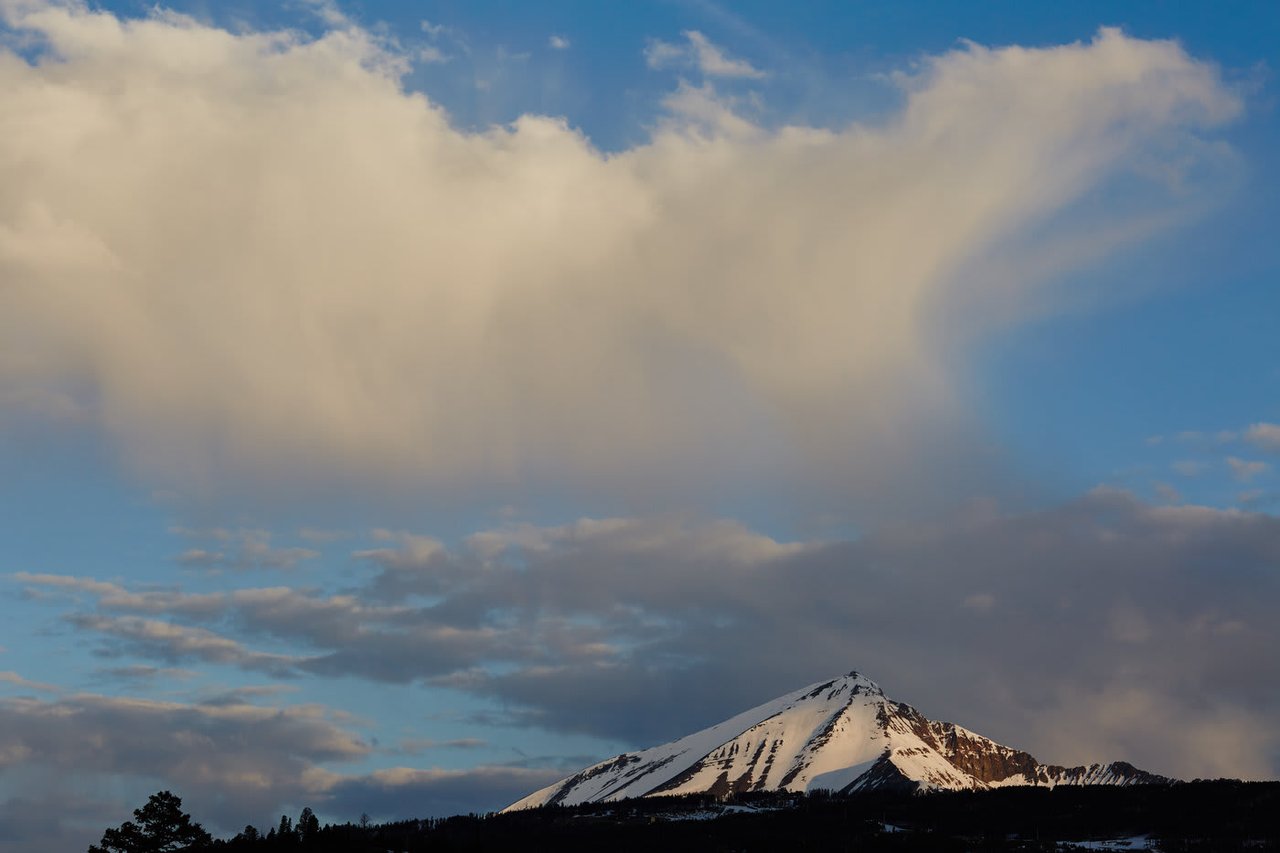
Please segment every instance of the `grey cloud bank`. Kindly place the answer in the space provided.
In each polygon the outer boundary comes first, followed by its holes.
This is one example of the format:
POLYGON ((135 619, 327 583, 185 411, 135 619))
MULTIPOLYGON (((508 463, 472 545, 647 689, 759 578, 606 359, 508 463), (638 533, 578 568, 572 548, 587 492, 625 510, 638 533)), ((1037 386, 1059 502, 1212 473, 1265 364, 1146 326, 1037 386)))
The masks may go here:
POLYGON ((561 771, 505 767, 479 767, 468 770, 430 771, 402 768, 365 773, 338 774, 323 765, 354 762, 371 754, 371 745, 347 731, 341 716, 315 705, 272 707, 250 704, 234 696, 193 704, 78 694, 51 700, 20 698, 0 700, 0 768, 10 779, 24 782, 27 795, 10 798, 0 809, 0 838, 23 850, 59 853, 82 848, 99 837, 103 826, 119 820, 120 803, 98 799, 107 790, 144 798, 156 779, 181 789, 186 805, 221 832, 232 833, 248 822, 271 825, 281 810, 304 803, 345 814, 369 813, 383 816, 438 815, 498 808, 529 790, 553 781, 561 771))
MULTIPOLYGON (((363 585, 335 595, 282 588, 242 589, 184 609, 180 593, 145 593, 123 598, 108 585, 84 581, 78 587, 99 591, 99 605, 67 617, 82 631, 141 656, 170 664, 212 660, 299 677, 351 677, 398 683, 419 682, 503 701, 511 723, 615 738, 639 747, 669 739, 806 681, 857 665, 929 713, 975 726, 1055 762, 1076 764, 1120 756, 1169 775, 1268 777, 1277 773, 1280 666, 1273 652, 1280 642, 1273 615, 1280 606, 1280 521, 1269 515, 1195 507, 1154 507, 1121 492, 1099 490, 1065 506, 1032 514, 979 513, 954 523, 883 530, 852 541, 780 543, 731 522, 699 523, 683 518, 590 520, 555 528, 512 526, 479 534, 460 550, 427 549, 418 560, 362 551, 370 570, 363 585), (289 656, 255 651, 265 641, 290 645, 289 656)), ((21 582, 53 591, 78 588, 61 577, 26 576, 21 582)))

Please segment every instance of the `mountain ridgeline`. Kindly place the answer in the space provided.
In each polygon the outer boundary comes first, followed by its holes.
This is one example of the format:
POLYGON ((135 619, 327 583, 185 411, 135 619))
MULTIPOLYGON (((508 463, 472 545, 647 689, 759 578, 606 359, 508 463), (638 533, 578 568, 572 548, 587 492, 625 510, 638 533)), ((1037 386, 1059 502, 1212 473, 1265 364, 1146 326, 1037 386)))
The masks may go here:
POLYGON ((723 798, 753 792, 889 792, 976 791, 1015 786, 1038 787, 1157 784, 1175 781, 1120 762, 1073 767, 1042 764, 1025 751, 1009 748, 952 723, 931 721, 909 705, 889 699, 877 685, 855 671, 841 677, 811 685, 670 743, 613 757, 542 789, 506 807, 508 812, 544 806, 612 802, 629 798, 705 794, 723 798))

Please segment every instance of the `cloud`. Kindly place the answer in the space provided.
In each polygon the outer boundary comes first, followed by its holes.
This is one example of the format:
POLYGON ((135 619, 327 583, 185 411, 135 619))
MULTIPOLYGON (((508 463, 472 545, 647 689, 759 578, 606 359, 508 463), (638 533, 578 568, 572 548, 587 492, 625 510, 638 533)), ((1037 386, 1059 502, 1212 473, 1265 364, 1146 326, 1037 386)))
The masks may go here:
POLYGON ((457 561, 453 559, 442 542, 434 537, 376 529, 373 534, 375 539, 394 543, 396 547, 386 547, 358 550, 352 553, 353 558, 370 562, 380 567, 381 571, 374 583, 371 594, 384 599, 399 599, 414 595, 434 595, 449 587, 457 579, 459 568, 457 561))
POLYGON ((556 34, 552 34, 548 40, 548 46, 555 50, 567 50, 571 45, 571 41, 565 36, 556 34))
POLYGON ((489 745, 488 741, 478 738, 463 738, 445 741, 440 741, 428 738, 414 738, 403 740, 396 745, 396 754, 417 754, 434 750, 453 749, 478 749, 489 745))
POLYGON ((0 683, 9 684, 17 688, 24 690, 45 693, 61 693, 61 688, 55 685, 29 680, 12 671, 0 671, 0 683))
POLYGON ((1257 489, 1249 489, 1239 493, 1236 500, 1242 507, 1259 511, 1274 507, 1280 503, 1280 492, 1257 489))
POLYGON ((1194 477, 1204 472, 1208 467, 1207 463, 1197 460, 1178 460, 1173 462, 1171 466, 1174 471, 1179 474, 1186 477, 1194 477))
POLYGON ((271 543, 272 535, 269 531, 257 529, 230 530, 222 528, 203 530, 175 527, 170 532, 198 541, 203 540, 215 543, 220 550, 212 550, 205 548, 189 548, 175 558, 179 564, 190 567, 211 569, 230 568, 240 570, 263 569, 293 569, 301 562, 321 556, 319 551, 300 547, 274 547, 271 543))
POLYGON ((55 388, 14 386, 0 389, 0 424, 1 428, 25 416, 46 424, 83 424, 91 421, 90 407, 70 393, 55 388))
MULTIPOLYGON (((851 666, 867 671, 889 690, 931 714, 956 720, 1051 760, 1072 763, 1127 758, 1161 771, 1188 776, 1272 776, 1277 696, 1263 685, 1274 676, 1272 611, 1280 604, 1280 589, 1267 568, 1280 554, 1280 522, 1274 517, 1196 507, 1150 507, 1120 493, 1100 492, 1049 512, 869 535, 858 542, 831 543, 762 562, 699 560, 697 575, 682 582, 660 575, 644 590, 618 577, 644 574, 602 554, 580 564, 566 553, 550 556, 530 573, 542 614, 563 609, 604 619, 619 651, 604 660, 457 676, 450 684, 503 699, 528 724, 569 728, 651 744, 711 722, 776 693, 851 666), (614 603, 590 605, 577 600, 583 585, 614 603), (1132 708, 1158 706, 1160 712, 1143 717, 1132 708)), ((645 560, 651 566, 679 565, 684 547, 645 560)))
POLYGON ((20 583, 41 587, 48 587, 86 593, 107 599, 130 595, 124 587, 114 583, 98 581, 92 578, 36 573, 19 572, 9 576, 20 583))
POLYGON ((344 29, 354 27, 354 22, 344 13, 336 0, 302 0, 303 7, 308 9, 325 24, 331 27, 344 29))
POLYGON ((975 593, 965 597, 962 603, 963 607, 982 613, 990 612, 996 606, 996 599, 991 593, 975 593))
MULTIPOLYGON (((21 389, 86 388, 93 420, 147 477, 188 486, 303 484, 328 477, 383 486, 413 484, 457 496, 467 489, 685 490, 742 478, 788 484, 890 483, 865 504, 882 506, 913 465, 939 490, 928 448, 959 420, 954 347, 999 317, 1021 317, 1032 293, 1071 258, 1095 257, 1133 227, 1091 216, 1065 238, 1090 251, 1061 253, 1040 228, 1159 152, 1195 162, 1207 149, 1187 141, 1240 111, 1214 70, 1171 42, 1143 41, 1106 29, 1090 42, 1040 49, 963 47, 898 78, 904 106, 884 123, 832 131, 668 116, 645 144, 606 154, 562 120, 526 114, 509 126, 462 131, 428 97, 402 89, 405 56, 352 24, 311 40, 296 33, 227 32, 172 14, 130 20, 75 5, 6 2, 2 21, 30 52, 0 51, 0 123, 23 131, 0 136, 0 277, 0 396, 21 389)), ((758 73, 691 32, 685 46, 709 75, 758 73)), ((1165 212, 1170 200, 1153 184, 1150 211, 1165 212)))
POLYGON ((654 69, 677 68, 689 66, 694 67, 705 77, 737 78, 758 79, 765 77, 765 73, 753 67, 747 61, 731 58, 699 31, 690 30, 683 33, 687 44, 675 44, 656 39, 649 41, 644 53, 648 66, 654 69))
POLYGON ((443 64, 449 62, 451 57, 443 52, 441 49, 433 45, 425 45, 418 50, 417 59, 421 62, 428 64, 443 64))
POLYGON ((118 698, 92 694, 79 694, 50 701, 23 699, 0 700, 0 765, 8 777, 40 779, 39 770, 50 769, 91 779, 103 775, 132 781, 128 786, 142 792, 158 778, 182 791, 188 808, 203 819, 241 828, 246 815, 266 819, 274 808, 324 790, 310 783, 324 762, 357 760, 371 753, 371 747, 330 721, 320 706, 261 707, 240 702, 205 705, 118 698))
POLYGON ((1252 425, 1245 431, 1245 439, 1260 449, 1273 452, 1280 452, 1280 424, 1260 422, 1252 425))
MULTIPOLYGON (((232 834, 250 822, 267 829, 283 809, 308 804, 330 819, 351 820, 364 811, 379 820, 437 816, 496 809, 560 777, 561 769, 484 766, 463 770, 394 768, 362 773, 340 773, 330 767, 360 761, 372 755, 375 748, 340 725, 329 710, 319 705, 259 706, 242 700, 261 691, 241 690, 214 700, 192 704, 120 698, 84 693, 51 699, 0 699, 0 769, 25 792, 0 803, 0 831, 8 843, 31 852, 82 849, 99 837, 103 828, 127 818, 129 806, 98 801, 87 791, 108 790, 141 804, 159 781, 183 795, 184 807, 218 834, 232 834), (73 792, 63 781, 74 776, 79 785, 73 792)), ((473 741, 461 740, 434 746, 461 749, 473 747, 473 741)))
MULTIPOLYGON (((291 672, 399 683, 420 682, 501 702, 501 723, 589 734, 645 746, 678 736, 811 681, 856 667, 880 681, 889 694, 1054 762, 1069 764, 1121 759, 1186 778, 1222 775, 1273 776, 1280 715, 1277 609, 1280 605, 1280 518, 1263 514, 1190 505, 1152 506, 1122 492, 1099 490, 1059 507, 1023 514, 971 513, 945 523, 897 525, 843 541, 781 542, 732 522, 679 517, 588 519, 553 527, 511 524, 480 532, 452 550, 432 548, 421 563, 373 560, 367 583, 338 595, 286 588, 244 589, 224 596, 215 615, 168 592, 165 600, 88 583, 105 600, 172 604, 174 620, 212 619, 218 633, 161 628, 140 617, 79 613, 73 624, 157 660, 214 659, 251 669, 277 664, 254 646, 267 641, 289 647, 291 672)), ((83 596, 76 584, 50 586, 83 596)))
POLYGON ((72 624, 82 629, 94 631, 117 640, 119 645, 110 648, 112 654, 130 653, 174 663, 189 661, 230 664, 280 677, 292 675, 297 661, 287 656, 252 651, 239 642, 204 628, 177 625, 170 622, 130 616, 114 617, 81 614, 71 617, 72 624))
POLYGON ((351 532, 345 530, 307 527, 297 530, 297 537, 312 543, 328 543, 343 540, 351 537, 351 532))
POLYGON ((755 68, 744 60, 732 59, 698 31, 686 31, 684 34, 695 54, 698 68, 704 75, 711 77, 730 77, 758 79, 764 77, 765 73, 755 68))
POLYGON ((1226 459, 1227 465, 1235 479, 1242 482, 1248 482, 1258 476, 1267 472, 1270 467, 1268 463, 1258 460, 1247 460, 1231 456, 1226 459))
MULTIPOLYGON (((1203 445, 1207 446, 1229 444, 1237 441, 1240 437, 1240 433, 1230 430, 1221 430, 1214 432, 1209 432, 1197 430, 1186 430, 1167 436, 1167 440, 1182 444, 1203 445)), ((1153 445, 1159 444, 1166 440, 1166 436, 1157 435, 1147 439, 1147 443, 1153 445)))
POLYGON ((129 692, 148 689, 160 680, 188 680, 197 676, 196 672, 187 669, 158 667, 140 664, 132 664, 123 666, 106 668, 97 672, 97 680, 118 685, 126 685, 129 692))
POLYGON ((396 548, 379 548, 362 550, 352 553, 355 558, 369 560, 392 570, 416 569, 424 567, 446 553, 446 548, 441 541, 433 537, 378 529, 373 532, 373 538, 398 544, 396 548))
POLYGON ((660 40, 654 39, 647 44, 644 53, 647 66, 653 69, 661 69, 684 63, 688 60, 689 55, 684 48, 678 45, 660 40))
POLYGON ((417 59, 428 64, 440 64, 452 61, 455 54, 469 56, 472 51, 466 35, 457 28, 423 19, 420 23, 420 29, 429 43, 418 47, 417 59), (453 53, 447 53, 442 45, 447 42, 453 53))
POLYGON ((1077 685, 1065 690, 1058 707, 1040 716, 1033 722, 1039 739, 1051 754, 1121 755, 1140 752, 1156 756, 1169 747, 1164 732, 1178 731, 1181 739, 1179 760, 1201 778, 1239 777, 1274 778, 1276 770, 1272 759, 1260 749, 1275 749, 1274 720, 1265 714, 1206 697, 1202 707, 1191 709, 1182 704, 1170 702, 1160 690, 1125 684, 1111 684, 1093 688, 1077 685))
POLYGON ((191 594, 168 590, 130 590, 119 584, 97 580, 93 578, 51 574, 18 572, 9 576, 23 586, 26 593, 38 595, 40 590, 67 592, 77 598, 94 597, 101 608, 109 610, 125 610, 149 613, 177 613, 185 616, 208 617, 222 609, 225 596, 218 594, 191 594))
POLYGON ((564 776, 564 770, 508 767, 480 767, 463 770, 393 768, 355 777, 343 777, 334 781, 328 788, 328 794, 351 810, 357 810, 377 819, 411 816, 438 816, 495 811, 539 788, 551 784, 564 776))

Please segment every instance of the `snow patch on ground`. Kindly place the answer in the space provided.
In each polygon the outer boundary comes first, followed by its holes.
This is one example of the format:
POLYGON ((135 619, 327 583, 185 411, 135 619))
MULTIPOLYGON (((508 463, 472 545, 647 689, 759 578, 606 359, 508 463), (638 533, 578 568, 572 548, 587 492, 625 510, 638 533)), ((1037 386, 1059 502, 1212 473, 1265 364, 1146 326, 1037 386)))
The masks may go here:
POLYGON ((1144 835, 1118 839, 1059 842, 1058 847, 1062 851, 1081 850, 1122 851, 1135 851, 1158 850, 1158 845, 1155 839, 1144 835))

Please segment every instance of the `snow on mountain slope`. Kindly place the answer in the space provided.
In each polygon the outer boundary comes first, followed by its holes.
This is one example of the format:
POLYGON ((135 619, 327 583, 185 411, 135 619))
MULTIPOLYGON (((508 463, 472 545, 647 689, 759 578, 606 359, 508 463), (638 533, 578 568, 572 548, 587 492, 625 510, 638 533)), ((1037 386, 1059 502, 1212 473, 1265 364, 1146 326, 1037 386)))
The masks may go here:
POLYGON ((843 677, 815 684, 761 705, 714 726, 664 745, 612 758, 531 794, 508 807, 509 811, 548 805, 614 801, 631 797, 708 793, 719 796, 743 791, 874 790, 984 789, 1009 785, 1043 785, 1136 784, 1169 781, 1121 763, 1071 768, 1040 764, 1029 754, 1006 747, 954 724, 930 721, 910 706, 888 699, 876 684, 854 671, 843 677))

